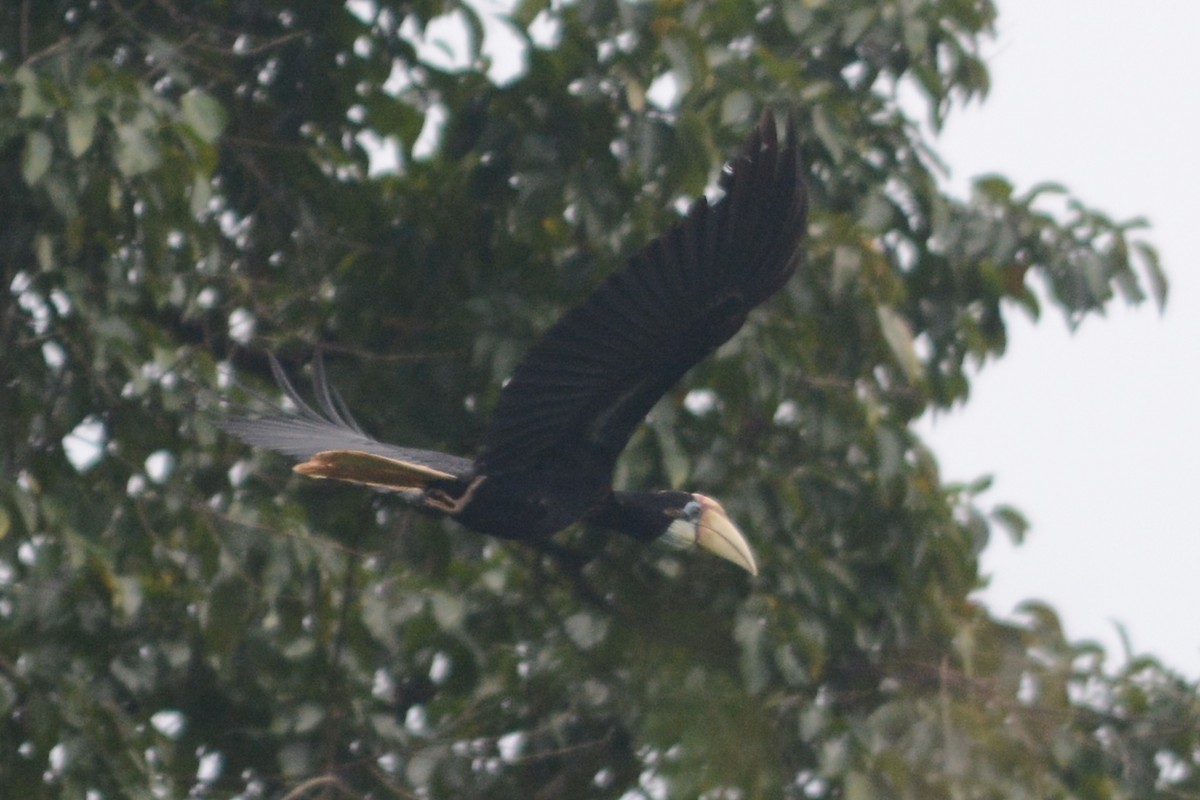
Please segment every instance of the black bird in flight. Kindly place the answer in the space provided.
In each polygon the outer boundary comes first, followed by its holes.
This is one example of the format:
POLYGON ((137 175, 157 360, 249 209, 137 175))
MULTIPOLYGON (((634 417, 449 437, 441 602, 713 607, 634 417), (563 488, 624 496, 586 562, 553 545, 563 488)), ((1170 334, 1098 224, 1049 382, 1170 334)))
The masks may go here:
POLYGON ((363 432, 328 385, 319 359, 313 362, 318 411, 303 401, 273 358, 275 378, 296 407, 295 414, 228 419, 224 428, 243 440, 303 460, 294 469, 303 475, 359 483, 398 492, 419 509, 452 518, 470 529, 508 539, 541 540, 582 519, 645 542, 660 541, 679 548, 701 547, 757 575, 757 566, 748 543, 718 502, 701 494, 679 491, 627 492, 612 489, 615 462, 638 425, 662 395, 693 366, 738 332, 750 311, 782 287, 801 261, 808 198, 793 123, 780 144, 773 115, 765 113, 738 157, 725 167, 720 182, 725 194, 715 202, 698 199, 680 222, 633 256, 625 270, 611 276, 581 304, 553 325, 527 354, 501 392, 476 459, 381 443, 363 432))

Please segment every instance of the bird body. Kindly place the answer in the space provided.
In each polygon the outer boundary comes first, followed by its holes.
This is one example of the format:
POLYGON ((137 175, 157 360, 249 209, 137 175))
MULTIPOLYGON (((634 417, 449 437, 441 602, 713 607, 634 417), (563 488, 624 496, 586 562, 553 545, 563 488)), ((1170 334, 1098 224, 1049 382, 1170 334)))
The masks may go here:
POLYGON ((618 456, 655 402, 691 368, 737 332, 751 310, 783 286, 800 261, 808 197, 791 124, 781 146, 772 116, 765 114, 738 157, 722 173, 723 198, 696 201, 682 221, 638 252, 624 271, 615 274, 549 329, 527 354, 502 391, 476 459, 381 443, 364 433, 330 389, 319 359, 313 364, 318 411, 304 401, 274 359, 270 360, 277 381, 297 408, 292 415, 230 418, 224 427, 250 444, 267 447, 302 460, 295 470, 306 475, 365 484, 396 491, 420 509, 451 517, 472 530, 508 539, 543 539, 578 521, 587 520, 642 541, 706 549, 756 574, 757 567, 747 542, 717 502, 703 495, 678 491, 616 492, 610 484, 618 456))

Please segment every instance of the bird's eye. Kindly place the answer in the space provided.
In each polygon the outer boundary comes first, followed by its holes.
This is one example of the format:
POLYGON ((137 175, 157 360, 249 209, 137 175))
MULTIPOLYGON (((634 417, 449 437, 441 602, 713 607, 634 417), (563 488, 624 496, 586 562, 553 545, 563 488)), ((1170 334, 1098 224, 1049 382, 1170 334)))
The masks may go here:
POLYGON ((699 503, 693 500, 686 504, 683 509, 683 516, 690 521, 697 521, 701 514, 701 507, 699 503))

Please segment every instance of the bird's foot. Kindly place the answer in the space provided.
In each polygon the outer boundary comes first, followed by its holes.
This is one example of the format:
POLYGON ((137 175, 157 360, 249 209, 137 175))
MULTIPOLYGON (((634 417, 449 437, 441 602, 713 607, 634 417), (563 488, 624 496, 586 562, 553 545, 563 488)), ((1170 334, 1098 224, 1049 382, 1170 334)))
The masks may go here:
POLYGON ((487 477, 481 474, 473 479, 462 494, 458 498, 453 497, 445 491, 440 489, 429 490, 425 495, 424 501, 426 506, 443 512, 451 516, 459 514, 471 501, 478 488, 487 477))

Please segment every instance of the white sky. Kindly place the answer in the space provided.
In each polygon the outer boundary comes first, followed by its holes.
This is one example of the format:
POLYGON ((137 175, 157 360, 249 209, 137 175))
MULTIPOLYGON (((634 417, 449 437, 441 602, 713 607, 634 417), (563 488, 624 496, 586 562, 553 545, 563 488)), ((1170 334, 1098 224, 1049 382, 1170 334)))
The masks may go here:
POLYGON ((970 177, 995 170, 1024 190, 1043 179, 1061 181, 1083 200, 1119 219, 1145 215, 1172 283, 1167 310, 1161 317, 1150 302, 1131 310, 1117 305, 1106 319, 1090 319, 1072 336, 1057 311, 1048 307, 1035 327, 1020 310, 1010 314, 1010 347, 1005 357, 983 369, 966 407, 921 426, 950 481, 991 474, 997 479, 985 502, 1012 502, 1026 513, 1033 526, 1023 547, 1013 548, 1002 534, 992 541, 983 558, 992 583, 980 596, 1002 617, 1027 597, 1046 600, 1061 613, 1068 637, 1098 639, 1120 662, 1121 646, 1115 622, 1125 626, 1136 653, 1149 653, 1192 678, 1200 677, 1200 525, 1192 499, 1199 495, 1200 407, 1200 291, 1194 244, 1200 182, 1200 46, 1200 3, 1163 0, 1134 3, 1113 0, 1000 0, 999 38, 986 50, 994 88, 984 104, 954 112, 937 145, 954 172, 951 186, 961 195, 970 177))

